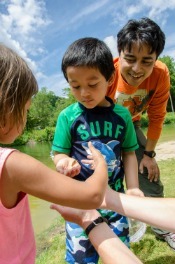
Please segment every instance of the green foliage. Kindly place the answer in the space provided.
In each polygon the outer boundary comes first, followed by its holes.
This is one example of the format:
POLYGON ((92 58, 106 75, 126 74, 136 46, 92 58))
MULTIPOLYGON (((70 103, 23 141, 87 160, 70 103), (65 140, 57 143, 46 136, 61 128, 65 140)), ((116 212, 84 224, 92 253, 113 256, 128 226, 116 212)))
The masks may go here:
POLYGON ((169 112, 168 114, 167 112, 164 122, 164 124, 175 124, 175 113, 169 112))
POLYGON ((55 104, 55 108, 53 114, 53 115, 50 120, 50 126, 55 126, 56 124, 56 123, 58 116, 62 110, 69 106, 69 105, 74 103, 75 102, 76 102, 73 96, 70 91, 70 88, 64 88, 63 91, 64 97, 59 97, 56 102, 55 104))
POLYGON ((148 127, 148 119, 147 114, 143 114, 141 117, 141 126, 144 127, 148 127))
POLYGON ((56 127, 47 127, 43 129, 33 130, 31 134, 30 139, 31 139, 37 142, 45 142, 52 141, 53 139, 55 128, 56 127))
MULTIPOLYGON (((33 140, 38 142, 42 142, 53 141, 53 138, 55 129, 56 121, 55 122, 53 125, 54 126, 48 126, 43 129, 38 128, 33 130, 29 129, 28 130, 26 129, 24 133, 18 138, 15 141, 11 146, 16 145, 14 146, 22 145, 26 144, 29 140, 33 140)), ((164 124, 175 124, 175 114, 169 112, 168 114, 167 112, 165 119, 164 124)), ((143 128, 147 128, 148 126, 148 121, 147 114, 143 114, 141 118, 141 124, 143 128)), ((65 106, 67 103, 68 102, 61 99, 60 102, 62 102, 62 106, 64 110, 63 104, 65 106)))
MULTIPOLYGON (((168 112, 165 117, 164 124, 175 124, 175 113, 169 112, 168 112)), ((147 115, 146 113, 142 115, 141 118, 141 123, 142 127, 148 127, 148 120, 147 115)))
POLYGON ((45 127, 50 125, 50 121, 55 111, 55 107, 58 99, 60 99, 58 97, 54 95, 54 93, 50 91, 48 92, 46 88, 42 88, 33 99, 32 104, 30 110, 29 118, 27 123, 27 127, 32 128, 45 128, 45 127))
POLYGON ((166 64, 169 70, 170 75, 170 79, 171 85, 170 92, 171 96, 168 102, 167 109, 168 112, 175 111, 175 63, 173 58, 169 56, 164 56, 161 58, 159 58, 159 60, 166 64))
POLYGON ((17 146, 24 145, 28 142, 30 138, 30 134, 26 132, 27 133, 25 133, 19 137, 13 142, 15 143, 12 143, 12 146, 17 146))

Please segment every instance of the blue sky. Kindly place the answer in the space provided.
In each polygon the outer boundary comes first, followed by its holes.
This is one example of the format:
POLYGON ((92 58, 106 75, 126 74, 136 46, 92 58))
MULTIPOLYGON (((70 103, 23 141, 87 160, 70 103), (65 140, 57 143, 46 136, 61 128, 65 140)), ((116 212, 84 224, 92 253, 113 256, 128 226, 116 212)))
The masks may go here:
POLYGON ((174 58, 175 54, 175 0, 171 0, 167 1, 163 0, 124 0, 120 1, 114 0, 66 0, 0 0, 0 41, 16 51, 25 59, 34 73, 38 81, 40 87, 46 87, 57 95, 62 96, 63 94, 62 89, 69 86, 64 78, 60 68, 62 57, 68 46, 75 40, 82 37, 96 37, 106 42, 110 48, 114 57, 117 56, 116 43, 116 36, 118 32, 129 19, 137 18, 136 19, 146 16, 157 22, 164 32, 166 36, 166 45, 164 51, 160 56, 168 55, 174 58))

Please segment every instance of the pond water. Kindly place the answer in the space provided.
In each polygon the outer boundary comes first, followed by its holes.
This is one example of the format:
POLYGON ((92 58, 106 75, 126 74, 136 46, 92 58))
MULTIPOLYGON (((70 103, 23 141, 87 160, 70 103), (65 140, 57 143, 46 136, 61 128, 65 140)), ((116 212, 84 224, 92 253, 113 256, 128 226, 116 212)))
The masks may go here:
MULTIPOLYGON (((53 221, 59 214, 49 208, 51 203, 48 202, 32 196, 29 196, 29 200, 31 211, 32 220, 35 233, 36 234, 38 234, 49 227, 53 221)), ((20 151, 28 154, 41 161, 45 164, 51 168, 55 169, 53 162, 49 156, 51 148, 51 143, 31 143, 31 144, 23 146, 17 147, 20 151)))
MULTIPOLYGON (((52 223, 55 218, 58 217, 58 213, 57 213, 49 208, 50 204, 50 203, 37 198, 32 196, 29 196, 31 211, 32 218, 35 234, 38 234, 49 227, 52 223)), ((55 169, 54 168, 53 162, 49 156, 51 148, 51 143, 35 143, 37 144, 32 144, 18 147, 19 150, 32 156, 41 161, 51 168, 55 169)), ((159 143, 168 141, 175 140, 175 124, 173 125, 166 125, 163 127, 163 131, 161 136, 159 140, 159 143)))

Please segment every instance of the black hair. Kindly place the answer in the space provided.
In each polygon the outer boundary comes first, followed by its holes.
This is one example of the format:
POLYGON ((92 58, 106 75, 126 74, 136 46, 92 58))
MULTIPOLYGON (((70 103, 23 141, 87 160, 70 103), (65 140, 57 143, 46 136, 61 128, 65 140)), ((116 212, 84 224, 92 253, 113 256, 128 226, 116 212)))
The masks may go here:
POLYGON ((156 54, 156 58, 160 55, 164 48, 165 42, 165 35, 158 25, 153 21, 151 19, 144 17, 146 18, 142 18, 139 20, 129 20, 125 26, 118 32, 117 37, 117 45, 119 54, 121 53, 120 52, 127 48, 130 53, 132 46, 133 43, 139 43, 140 47, 144 44, 148 45, 150 48, 150 53, 151 55, 154 51, 156 54))
POLYGON ((113 62, 113 58, 110 50, 106 44, 102 41, 96 38, 88 37, 84 38, 82 38, 77 40, 70 45, 66 51, 63 57, 62 62, 62 70, 65 78, 68 80, 66 71, 69 66, 77 67, 82 66, 86 66, 92 68, 97 68, 105 78, 108 81, 112 75, 115 70, 113 62))

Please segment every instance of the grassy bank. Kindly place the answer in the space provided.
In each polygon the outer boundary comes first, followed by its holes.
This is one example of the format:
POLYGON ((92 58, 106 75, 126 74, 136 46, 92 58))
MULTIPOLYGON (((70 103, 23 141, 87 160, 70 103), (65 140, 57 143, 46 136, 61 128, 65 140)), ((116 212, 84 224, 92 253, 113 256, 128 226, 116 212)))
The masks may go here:
MULTIPOLYGON (((64 229, 64 223, 63 219, 57 219, 51 227, 39 236, 37 236, 37 248, 38 250, 36 264, 64 264, 65 243, 64 238, 65 238, 64 229)), ((144 237, 141 241, 137 243, 133 243, 131 246, 131 250, 141 259, 144 264, 165 264, 163 263, 171 264, 175 264, 175 252, 169 248, 169 246, 164 242, 156 239, 149 226, 148 225, 146 233, 144 237)), ((175 160, 171 160, 163 161, 158 162, 161 172, 161 179, 165 186, 165 197, 175 197, 175 193, 174 189, 175 183, 175 160)), ((162 212, 163 214, 166 212, 162 212)))

